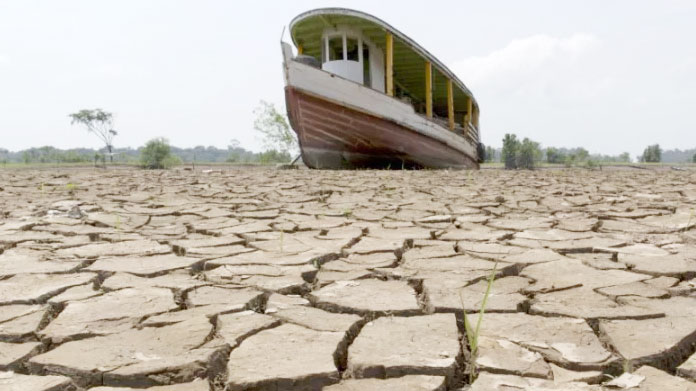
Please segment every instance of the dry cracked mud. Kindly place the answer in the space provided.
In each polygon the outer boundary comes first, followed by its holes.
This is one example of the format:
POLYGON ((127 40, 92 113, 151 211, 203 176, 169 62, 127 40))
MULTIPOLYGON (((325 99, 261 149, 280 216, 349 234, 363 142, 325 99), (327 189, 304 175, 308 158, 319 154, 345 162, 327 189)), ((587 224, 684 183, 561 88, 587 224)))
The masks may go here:
POLYGON ((696 390, 696 171, 610 169, 598 170, 545 170, 532 172, 478 171, 324 171, 241 168, 158 171, 79 169, 0 170, 0 389, 14 391, 69 391, 376 390, 434 391, 461 390, 612 390, 617 384, 632 390, 696 390), (476 320, 493 268, 497 272, 481 327, 477 355, 472 358, 461 311, 476 320), (472 384, 468 375, 472 365, 479 376, 472 384))

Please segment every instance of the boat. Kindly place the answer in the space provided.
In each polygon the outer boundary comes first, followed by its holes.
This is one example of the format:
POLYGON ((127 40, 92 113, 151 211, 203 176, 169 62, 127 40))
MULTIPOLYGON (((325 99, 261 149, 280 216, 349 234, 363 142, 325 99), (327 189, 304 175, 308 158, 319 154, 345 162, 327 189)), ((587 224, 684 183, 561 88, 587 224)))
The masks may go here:
POLYGON ((289 32, 294 45, 281 41, 285 87, 286 106, 290 125, 297 135, 303 161, 309 168, 324 169, 379 168, 406 169, 429 168, 478 169, 484 153, 479 136, 479 107, 471 91, 441 62, 410 38, 382 20, 364 12, 342 8, 321 8, 302 13, 290 21, 289 32))

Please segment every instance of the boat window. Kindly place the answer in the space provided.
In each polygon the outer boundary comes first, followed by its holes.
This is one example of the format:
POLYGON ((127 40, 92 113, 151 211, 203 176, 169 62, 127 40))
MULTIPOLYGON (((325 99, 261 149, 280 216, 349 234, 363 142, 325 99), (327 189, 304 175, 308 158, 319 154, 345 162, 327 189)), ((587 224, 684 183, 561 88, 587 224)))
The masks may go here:
POLYGON ((371 81, 370 68, 370 63, 369 50, 367 46, 363 44, 363 83, 365 86, 372 87, 371 81))
POLYGON ((356 39, 347 37, 346 42, 346 47, 347 55, 346 59, 350 61, 354 61, 358 62, 359 60, 359 47, 358 40, 356 39))
POLYGON ((329 38, 328 43, 328 61, 343 60, 343 41, 342 36, 337 36, 329 38))

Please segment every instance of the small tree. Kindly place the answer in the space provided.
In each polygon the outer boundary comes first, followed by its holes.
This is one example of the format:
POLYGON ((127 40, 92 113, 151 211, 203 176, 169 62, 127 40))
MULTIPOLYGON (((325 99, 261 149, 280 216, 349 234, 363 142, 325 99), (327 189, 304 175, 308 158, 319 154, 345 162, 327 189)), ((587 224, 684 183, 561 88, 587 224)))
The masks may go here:
POLYGON ((658 143, 653 145, 649 146, 645 149, 641 158, 641 162, 647 162, 651 163, 660 162, 661 160, 662 151, 658 143))
POLYGON ((172 155, 171 154, 171 149, 168 142, 165 138, 156 138, 147 142, 147 143, 141 152, 140 160, 142 168, 151 169, 165 169, 179 163, 179 159, 172 155))
POLYGON ((534 169, 537 161, 541 159, 542 154, 539 143, 531 140, 526 137, 519 146, 516 157, 516 164, 517 168, 530 169, 534 169))
POLYGON ((694 154, 692 158, 692 162, 695 163, 696 163, 696 154, 694 154))
POLYGON ((113 128, 113 114, 97 108, 93 110, 85 109, 69 115, 71 119, 71 124, 81 124, 86 126, 88 132, 95 134, 98 138, 104 142, 109 154, 111 163, 113 160, 113 142, 112 144, 113 137, 117 135, 117 133, 113 128))
POLYGON ((628 152, 624 152, 619 155, 619 161, 621 162, 630 163, 631 161, 630 155, 628 152))
POLYGON ((261 101, 258 107, 254 110, 254 114, 257 116, 254 125, 254 129, 261 133, 264 145, 267 150, 278 150, 279 152, 289 154, 296 151, 297 147, 297 140, 293 131, 291 130, 285 115, 278 112, 274 105, 265 101, 261 101))
POLYGON ((516 169, 517 165, 516 158, 520 143, 515 134, 506 134, 503 139, 503 146, 501 156, 501 160, 505 165, 505 169, 516 169))

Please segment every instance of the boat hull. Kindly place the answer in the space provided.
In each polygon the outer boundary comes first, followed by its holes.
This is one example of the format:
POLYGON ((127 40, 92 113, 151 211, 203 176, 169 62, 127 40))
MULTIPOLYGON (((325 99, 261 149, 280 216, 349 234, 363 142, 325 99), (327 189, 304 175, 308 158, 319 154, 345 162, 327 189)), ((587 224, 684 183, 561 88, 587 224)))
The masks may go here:
POLYGON ((307 93, 291 86, 286 86, 285 91, 288 114, 292 128, 297 134, 304 163, 310 168, 323 169, 380 168, 400 169, 405 168, 435 168, 478 169, 479 165, 475 158, 434 139, 388 119, 382 118, 353 109, 307 93))

